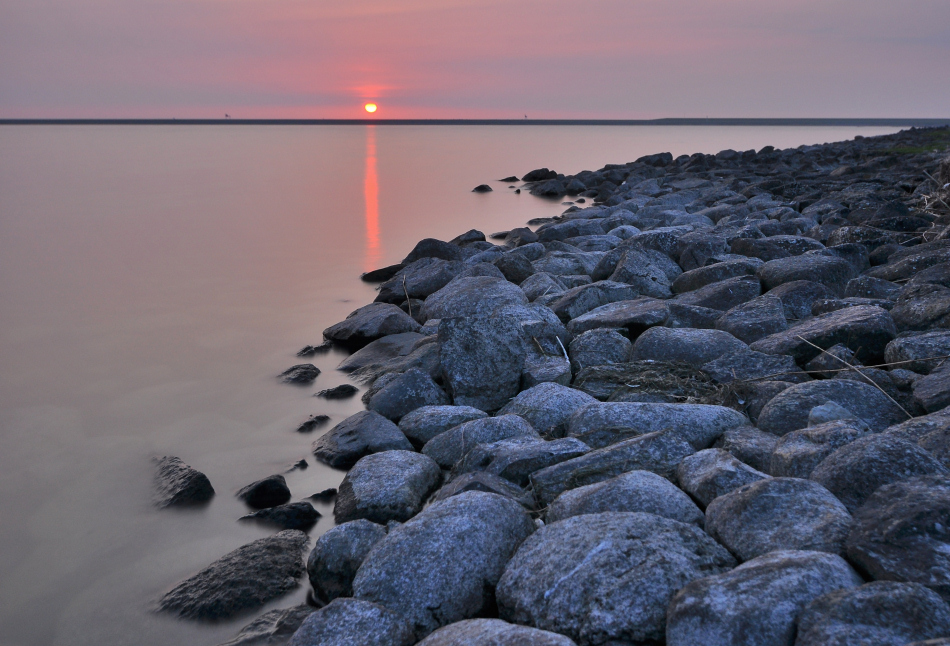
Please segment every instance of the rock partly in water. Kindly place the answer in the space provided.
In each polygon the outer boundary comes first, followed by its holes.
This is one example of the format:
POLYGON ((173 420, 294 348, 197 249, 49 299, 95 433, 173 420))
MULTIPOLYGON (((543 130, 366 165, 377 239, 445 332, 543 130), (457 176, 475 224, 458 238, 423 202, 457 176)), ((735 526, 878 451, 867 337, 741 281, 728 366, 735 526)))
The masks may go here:
POLYGON ((361 411, 339 423, 313 443, 312 450, 318 460, 334 468, 349 468, 365 455, 390 450, 411 450, 412 446, 406 437, 393 422, 373 411, 361 411))
POLYGON ((265 613, 241 629, 234 638, 223 643, 218 646, 286 646, 296 631, 307 617, 317 609, 304 604, 289 608, 272 610, 265 613))
POLYGON ((373 303, 353 311, 345 320, 325 329, 323 335, 328 339, 350 349, 359 349, 380 338, 391 335, 419 331, 422 326, 396 305, 384 303, 373 303))
POLYGON ((283 529, 294 529, 306 531, 313 527, 321 516, 309 502, 295 502, 260 510, 242 517, 240 519, 254 522, 283 529))
POLYGON ((358 388, 350 384, 342 384, 335 387, 319 391, 314 396, 324 398, 330 400, 336 400, 347 399, 355 395, 359 392, 358 388))
POLYGON ((182 460, 173 456, 164 456, 154 460, 156 466, 154 502, 158 507, 179 506, 187 506, 203 504, 212 498, 215 492, 206 475, 185 464, 182 460))
POLYGON ((252 508, 261 509, 282 505, 290 500, 291 494, 285 479, 282 475, 276 474, 252 483, 244 487, 237 492, 236 496, 252 508))
POLYGON ((284 383, 299 385, 310 385, 319 375, 321 371, 312 364, 299 364, 289 368, 277 376, 284 383))

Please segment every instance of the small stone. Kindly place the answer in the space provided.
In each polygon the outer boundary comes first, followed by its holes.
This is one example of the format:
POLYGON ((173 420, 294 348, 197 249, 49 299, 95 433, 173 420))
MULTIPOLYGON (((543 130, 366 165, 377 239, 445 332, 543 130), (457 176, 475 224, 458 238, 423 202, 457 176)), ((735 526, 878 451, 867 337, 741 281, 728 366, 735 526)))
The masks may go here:
POLYGON ((483 193, 492 192, 493 190, 489 185, 485 184, 481 184, 472 189, 472 192, 483 193))
POLYGON ((304 502, 296 502, 268 508, 243 516, 238 520, 247 520, 284 529, 294 529, 306 531, 313 527, 322 515, 314 509, 310 503, 304 502))
POLYGON ((358 388, 349 384, 342 384, 335 387, 317 392, 314 396, 317 397, 322 397, 331 400, 338 400, 350 398, 359 392, 358 388))
POLYGON ((330 417, 327 415, 322 414, 318 415, 312 416, 298 426, 295 432, 302 433, 309 433, 323 426, 330 421, 330 417))
POLYGON ((308 385, 314 381, 321 371, 312 364, 299 364, 287 369, 277 377, 284 383, 299 385, 308 385))
POLYGON ((290 491, 283 476, 276 474, 252 483, 244 487, 237 492, 236 496, 252 508, 260 509, 278 506, 288 502, 291 496, 290 491))
POLYGON ((683 459, 676 469, 677 479, 682 489, 705 507, 719 497, 734 491, 745 485, 769 478, 768 474, 760 472, 736 459, 733 455, 722 449, 713 448, 700 451, 683 459))

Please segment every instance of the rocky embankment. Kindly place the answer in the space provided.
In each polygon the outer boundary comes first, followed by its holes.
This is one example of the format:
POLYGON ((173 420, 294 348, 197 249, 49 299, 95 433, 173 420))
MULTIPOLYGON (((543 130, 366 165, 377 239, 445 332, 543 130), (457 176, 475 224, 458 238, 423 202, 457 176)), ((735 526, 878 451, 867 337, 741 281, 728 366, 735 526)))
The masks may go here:
MULTIPOLYGON (((532 194, 593 202, 540 225, 491 236, 472 230, 451 241, 422 240, 402 263, 365 276, 381 283, 377 299, 325 331, 326 339, 355 351, 340 367, 367 385, 364 411, 327 430, 312 446, 317 460, 348 470, 335 504, 336 526, 317 540, 305 567, 320 609, 300 607, 264 614, 232 642, 320 646, 576 645, 767 646, 950 644, 950 162, 942 161, 950 130, 932 129, 811 147, 684 156, 660 154, 567 177, 542 168, 524 177, 532 194)), ((287 529, 208 569, 237 568, 269 550, 284 584, 297 575, 302 532, 287 529)), ((207 588, 208 571, 168 604, 191 617, 207 588)), ((247 605, 263 596, 254 590, 227 602, 247 605)))

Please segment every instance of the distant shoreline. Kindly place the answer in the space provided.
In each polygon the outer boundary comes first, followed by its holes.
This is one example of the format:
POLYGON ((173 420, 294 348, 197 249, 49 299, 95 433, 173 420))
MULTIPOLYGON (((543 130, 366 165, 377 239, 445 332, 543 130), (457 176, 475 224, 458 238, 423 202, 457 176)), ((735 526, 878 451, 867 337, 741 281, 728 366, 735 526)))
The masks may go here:
POLYGON ((458 126, 471 125, 518 126, 690 126, 834 126, 857 127, 930 127, 950 125, 950 119, 905 119, 887 118, 871 119, 835 118, 672 118, 636 120, 582 119, 246 119, 8 119, 0 118, 0 125, 317 125, 409 125, 458 126))

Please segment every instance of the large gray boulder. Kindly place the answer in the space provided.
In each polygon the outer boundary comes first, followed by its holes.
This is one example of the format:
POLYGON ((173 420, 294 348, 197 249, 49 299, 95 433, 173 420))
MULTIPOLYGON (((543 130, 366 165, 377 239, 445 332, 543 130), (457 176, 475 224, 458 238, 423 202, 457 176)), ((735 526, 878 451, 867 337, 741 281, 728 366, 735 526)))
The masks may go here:
POLYGON ((492 311, 501 306, 507 305, 528 304, 527 298, 521 289, 506 280, 487 276, 459 277, 427 298, 421 312, 422 320, 437 319, 445 319, 453 317, 484 317, 490 315, 492 311))
POLYGON ((791 356, 785 355, 771 355, 745 348, 725 354, 701 366, 702 371, 714 380, 720 383, 731 383, 737 381, 761 380, 768 379, 798 383, 809 380, 808 375, 801 370, 791 356))
POLYGON ((441 471, 438 464, 427 456, 410 451, 387 451, 362 457, 345 476, 340 486, 334 508, 334 516, 337 524, 362 518, 382 524, 392 521, 404 522, 418 513, 429 494, 437 488, 441 480, 441 471))
POLYGON ((592 310, 609 303, 634 299, 641 294, 633 286, 619 282, 607 281, 598 281, 587 285, 583 285, 567 290, 549 305, 552 310, 565 323, 592 310))
POLYGON ((569 490, 559 495, 548 507, 545 519, 548 524, 574 516, 607 512, 634 512, 647 513, 694 525, 703 526, 704 515, 688 496, 666 479, 649 471, 633 471, 602 482, 569 490))
POLYGON ((849 559, 874 579, 921 583, 936 592, 946 601, 950 602, 950 561, 947 556, 950 551, 950 478, 946 475, 932 475, 909 479, 879 487, 854 514, 853 529, 847 540, 846 546, 849 559))
POLYGON ((452 477, 475 471, 483 471, 503 478, 521 487, 527 486, 529 477, 532 473, 547 467, 588 453, 590 449, 586 444, 574 438, 568 438, 546 441, 529 436, 522 436, 487 444, 479 444, 468 451, 455 465, 452 470, 452 477))
POLYGON ((445 392, 434 382, 430 376, 417 369, 411 369, 401 374, 397 375, 371 397, 368 408, 394 421, 398 421, 405 415, 422 406, 428 406, 449 405, 449 399, 445 392))
POLYGON ((409 646, 415 642, 410 628, 402 618, 381 604, 350 598, 339 598, 309 615, 291 638, 290 646, 409 646))
POLYGON ((879 390, 869 385, 855 381, 834 379, 808 382, 794 385, 780 392, 765 405, 758 419, 758 428, 777 435, 783 435, 808 426, 808 416, 812 409, 831 401, 850 411, 856 419, 863 421, 875 433, 908 418, 899 406, 879 390))
POLYGON ((840 447, 868 434, 870 431, 866 425, 857 420, 836 420, 788 433, 780 438, 776 444, 769 461, 768 473, 777 477, 808 478, 821 461, 840 447))
POLYGON ((412 450, 412 445, 393 422, 373 411, 362 411, 345 419, 327 432, 313 443, 312 450, 318 460, 334 468, 348 468, 366 455, 387 450, 412 450))
POLYGON ((786 330, 788 326, 782 301, 777 297, 766 294, 734 307, 723 314, 716 322, 716 329, 727 332, 745 343, 752 343, 766 336, 786 330))
POLYGON ((717 498, 748 484, 769 478, 768 474, 761 472, 742 462, 723 449, 712 448, 700 451, 683 459, 676 469, 676 476, 680 487, 705 507, 717 498))
POLYGON ((303 532, 296 530, 285 530, 277 534, 248 543, 227 554, 193 576, 179 583, 159 600, 158 606, 161 611, 175 614, 185 619, 208 620, 227 619, 246 611, 260 607, 296 587, 298 578, 304 574, 303 553, 310 539, 303 532))
POLYGON ((446 431, 434 438, 423 447, 423 453, 437 462, 441 467, 449 469, 470 450, 477 445, 491 443, 506 439, 523 436, 541 440, 540 435, 526 420, 516 415, 501 415, 496 417, 488 417, 467 422, 446 431))
POLYGON ((495 587, 507 563, 521 544, 534 531, 534 523, 521 505, 504 497, 488 493, 469 491, 434 504, 406 523, 391 530, 366 557, 353 583, 354 597, 384 605, 408 621, 417 640, 440 627, 490 611, 495 605, 495 587))
POLYGON ((634 344, 631 356, 631 360, 682 361, 697 368, 726 354, 749 348, 746 344, 727 332, 719 330, 654 327, 641 334, 634 344))
POLYGON ((682 586, 705 575, 726 571, 736 563, 728 552, 697 527, 650 514, 634 513, 604 513, 576 516, 543 527, 526 541, 507 565, 497 589, 499 612, 503 619, 567 635, 581 644, 639 643, 663 640, 667 603, 682 586))
POLYGON ((623 252, 617 265, 610 277, 611 281, 628 284, 635 290, 636 294, 657 298, 667 298, 671 296, 670 283, 681 270, 666 255, 654 250, 647 250, 635 248, 629 248, 623 252), (671 276, 670 266, 675 267, 675 274, 671 276))
POLYGON ((746 561, 775 550, 812 550, 838 554, 844 552, 844 542, 850 530, 851 516, 848 511, 828 490, 814 482, 795 478, 768 478, 741 487, 712 501, 706 509, 706 530, 741 560, 746 561))
POLYGON ((360 565, 374 545, 386 535, 386 528, 363 518, 341 524, 332 528, 318 538, 307 560, 307 572, 316 597, 326 603, 338 597, 348 597, 352 595, 352 582, 360 565))
POLYGON ((542 383, 520 393, 498 411, 498 415, 517 415, 525 419, 538 433, 551 437, 561 437, 565 435, 570 418, 578 409, 590 404, 598 403, 596 399, 581 391, 554 383, 542 383))
POLYGON ((154 503, 159 507, 197 505, 207 502, 215 493, 206 475, 185 464, 181 459, 173 456, 164 456, 154 461, 156 466, 154 503))
POLYGON ((500 317, 458 318, 442 319, 439 326, 440 357, 444 383, 455 404, 469 406, 490 412, 499 409, 518 393, 525 361, 526 353, 520 324, 511 317, 500 317))
POLYGON ((668 607, 667 618, 666 644, 673 646, 793 646, 796 633, 796 622, 811 601, 829 592, 861 585, 864 581, 841 557, 827 553, 808 551, 776 551, 751 560, 728 572, 703 578, 686 585, 675 596, 668 607))
POLYGON ((852 265, 845 259, 835 256, 830 256, 806 253, 802 255, 768 261, 757 270, 757 275, 767 291, 784 284, 795 281, 804 280, 816 282, 826 286, 839 295, 843 294, 848 281, 855 277, 857 273, 852 265))
POLYGON ((395 359, 409 355, 426 336, 416 332, 406 332, 399 334, 394 334, 377 339, 349 356, 338 365, 338 369, 346 373, 357 372, 358 376, 379 369, 395 359))
POLYGON ((910 642, 950 635, 950 606, 935 593, 918 584, 877 581, 858 587, 831 592, 816 599, 807 606, 799 619, 796 646, 849 646, 855 644, 873 644, 877 646, 904 646, 910 642))
POLYGON ((938 330, 914 336, 896 338, 885 347, 885 359, 887 363, 901 363, 899 367, 926 375, 946 360, 934 357, 950 357, 950 331, 938 330))
POLYGON ((673 478, 675 468, 684 457, 693 453, 695 449, 676 430, 669 429, 642 435, 546 468, 532 474, 531 480, 536 498, 541 506, 546 506, 565 490, 600 482, 630 471, 639 470, 651 471, 669 479, 673 478))
POLYGON ((665 301, 652 298, 643 297, 638 299, 617 302, 604 305, 572 320, 567 326, 568 331, 575 335, 594 329, 605 328, 626 328, 632 337, 651 327, 663 324, 669 316, 669 306, 665 301))
POLYGON ((385 303, 374 303, 355 310, 345 320, 327 328, 323 333, 326 338, 339 344, 352 349, 359 349, 380 338, 391 335, 412 332, 419 332, 421 326, 396 305, 385 303))
POLYGON ((670 428, 680 434, 697 450, 706 448, 723 433, 728 430, 748 425, 748 419, 738 411, 720 406, 701 404, 681 404, 638 402, 596 402, 578 409, 568 422, 567 435, 578 438, 593 448, 602 448, 637 435, 641 435, 670 428))
POLYGON ((417 646, 576 646, 574 641, 563 635, 524 626, 514 625, 498 619, 470 619, 454 623, 439 629, 420 642, 417 646))
POLYGON ((720 448, 726 450, 740 461, 759 471, 771 474, 770 467, 771 456, 777 444, 779 438, 773 434, 765 432, 751 426, 743 426, 725 431, 713 444, 713 448, 720 448))
POLYGON ((631 342, 616 330, 604 328, 591 330, 583 333, 573 339, 568 348, 571 366, 574 372, 578 372, 585 367, 622 363, 628 360, 632 346, 631 342))
POLYGON ((468 406, 434 405, 436 406, 423 406, 412 411, 401 418, 398 427, 414 446, 420 447, 441 433, 454 427, 466 422, 487 417, 487 413, 478 409, 468 406))
POLYGON ((895 436, 886 434, 874 434, 860 438, 837 449, 822 461, 812 472, 810 478, 827 488, 853 512, 857 509, 881 486, 918 476, 950 473, 936 458, 919 446, 895 436))

